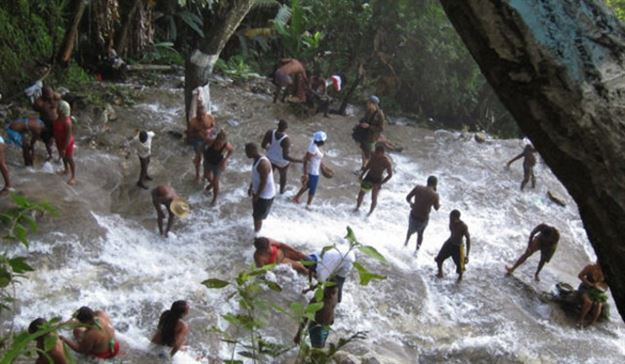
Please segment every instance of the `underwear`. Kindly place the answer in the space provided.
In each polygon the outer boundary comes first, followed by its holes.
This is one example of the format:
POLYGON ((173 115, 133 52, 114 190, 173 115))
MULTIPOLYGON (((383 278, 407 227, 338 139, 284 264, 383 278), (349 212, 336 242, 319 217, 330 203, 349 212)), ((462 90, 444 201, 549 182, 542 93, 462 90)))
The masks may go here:
POLYGON ((120 345, 118 341, 114 339, 110 339, 109 342, 109 350, 105 352, 99 353, 94 353, 93 355, 99 358, 103 359, 107 359, 115 357, 119 352, 120 350, 120 345))

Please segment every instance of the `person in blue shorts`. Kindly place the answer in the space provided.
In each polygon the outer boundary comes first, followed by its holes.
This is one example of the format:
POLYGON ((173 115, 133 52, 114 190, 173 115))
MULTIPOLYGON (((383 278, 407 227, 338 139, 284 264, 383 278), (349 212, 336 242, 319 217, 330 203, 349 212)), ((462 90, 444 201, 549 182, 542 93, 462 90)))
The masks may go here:
POLYGON ((320 147, 324 145, 327 139, 326 133, 322 131, 318 131, 314 133, 313 138, 308 148, 307 153, 304 159, 304 174, 302 177, 302 187, 293 199, 293 202, 298 203, 301 196, 308 190, 308 194, 307 207, 310 207, 311 204, 316 192, 321 170, 323 167, 321 162, 324 155, 320 148, 320 147))
MULTIPOLYGON (((312 348, 324 348, 330 331, 330 327, 334 322, 334 314, 335 308, 338 302, 338 289, 336 285, 332 286, 327 286, 324 288, 323 303, 323 307, 315 313, 315 317, 313 321, 309 321, 306 317, 301 323, 297 333, 294 339, 295 344, 299 344, 301 340, 301 334, 304 328, 308 324, 308 331, 312 348)), ((310 303, 317 303, 314 296, 310 303)))

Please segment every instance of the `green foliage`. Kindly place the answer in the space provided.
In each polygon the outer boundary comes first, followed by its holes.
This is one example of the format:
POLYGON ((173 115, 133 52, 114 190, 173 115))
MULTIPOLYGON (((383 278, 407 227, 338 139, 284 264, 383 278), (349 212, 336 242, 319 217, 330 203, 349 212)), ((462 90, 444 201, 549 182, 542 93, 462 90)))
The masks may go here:
MULTIPOLYGON (((272 312, 282 315, 296 323, 313 321, 317 312, 324 307, 324 292, 326 288, 336 285, 333 281, 322 282, 308 290, 315 289, 314 298, 309 303, 295 302, 290 302, 285 305, 276 303, 268 299, 265 288, 277 293, 282 291, 282 287, 274 282, 264 279, 263 275, 274 268, 277 264, 272 264, 257 268, 253 268, 238 273, 233 282, 215 278, 204 280, 202 284, 211 289, 230 289, 227 300, 237 299, 238 305, 238 311, 225 314, 223 318, 230 324, 230 328, 227 332, 214 327, 210 330, 222 336, 222 340, 232 345, 232 352, 230 360, 224 360, 225 363, 243 363, 239 360, 235 360, 235 354, 250 359, 254 362, 266 362, 275 361, 277 357, 292 349, 292 344, 288 343, 284 344, 267 342, 262 335, 262 331, 266 327, 267 315, 272 312)), ((337 344, 330 343, 329 348, 324 350, 311 348, 306 342, 307 331, 303 329, 306 325, 300 325, 300 335, 303 331, 304 337, 299 344, 298 362, 326 363, 341 348, 351 341, 365 337, 363 332, 358 332, 347 338, 340 338, 337 344)), ((356 249, 362 253, 384 264, 387 260, 373 247, 359 243, 352 229, 347 226, 347 234, 345 238, 349 243, 348 253, 356 249)), ((355 266, 360 276, 361 285, 366 285, 374 279, 386 279, 381 275, 369 272, 360 262, 355 262, 355 266)), ((322 249, 322 254, 337 247, 333 246, 327 246, 322 249)), ((301 261, 306 266, 310 266, 311 262, 301 261)))
POLYGON ((170 42, 161 42, 155 44, 146 50, 142 58, 137 62, 142 63, 154 64, 173 65, 178 65, 182 66, 184 63, 184 59, 182 55, 174 48, 174 44, 170 42))
POLYGON ((226 61, 220 58, 216 62, 214 67, 215 71, 223 74, 236 80, 247 80, 253 78, 257 78, 261 76, 254 71, 250 65, 246 61, 244 57, 240 55, 235 56, 231 57, 226 61))
MULTIPOLYGON (((45 353, 54 347, 59 339, 56 332, 62 329, 72 329, 78 326, 75 322, 61 322, 60 318, 54 318, 49 321, 42 324, 38 330, 32 334, 25 330, 13 336, 10 347, 0 360, 0 363, 13 363, 18 357, 23 355, 30 356, 34 356, 40 353, 45 353), (43 351, 41 349, 34 347, 31 343, 44 336, 43 351)), ((75 359, 69 352, 67 345, 64 345, 66 357, 70 364, 75 363, 75 359)))
POLYGON ((613 10, 618 19, 622 20, 620 21, 625 21, 625 0, 604 0, 607 5, 613 10))
POLYGON ((35 76, 38 62, 47 63, 52 57, 55 50, 55 43, 62 41, 64 20, 62 16, 67 1, 58 1, 21 0, 17 1, 3 2, 0 6, 0 51, 0 92, 6 93, 19 91, 31 84, 39 75, 35 76))

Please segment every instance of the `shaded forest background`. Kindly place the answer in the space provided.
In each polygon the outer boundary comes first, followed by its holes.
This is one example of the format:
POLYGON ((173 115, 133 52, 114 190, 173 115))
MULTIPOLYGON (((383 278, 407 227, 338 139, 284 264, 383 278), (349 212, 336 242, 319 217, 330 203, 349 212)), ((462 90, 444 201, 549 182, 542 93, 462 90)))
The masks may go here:
MULTIPOLYGON (((279 58, 294 57, 305 61, 309 73, 327 76, 338 73, 347 77, 346 90, 357 83, 356 91, 351 95, 350 102, 360 103, 366 95, 374 93, 381 97, 383 108, 390 114, 409 116, 431 126, 480 130, 504 137, 520 136, 519 129, 484 78, 436 0, 257 0, 222 52, 214 70, 236 79, 270 74, 279 58)), ((46 83, 78 90, 93 82, 112 49, 129 64, 159 64, 184 66, 185 60, 228 6, 226 0, 4 0, 0 6, 0 89, 5 100, 14 98, 43 74, 45 66, 51 66, 52 72, 46 79, 46 83)), ((625 0, 605 0, 621 20, 625 18, 625 0)))

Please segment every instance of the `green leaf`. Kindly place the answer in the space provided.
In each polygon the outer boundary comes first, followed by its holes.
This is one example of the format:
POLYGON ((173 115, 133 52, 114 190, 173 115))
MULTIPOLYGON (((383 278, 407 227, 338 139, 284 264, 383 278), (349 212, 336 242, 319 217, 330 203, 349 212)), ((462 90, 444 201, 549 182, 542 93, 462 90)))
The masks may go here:
POLYGON ((54 348, 56 345, 57 340, 57 336, 55 335, 48 335, 44 340, 44 351, 47 352, 54 348))
POLYGON ((28 199, 24 196, 20 195, 16 193, 11 193, 11 198, 15 204, 19 207, 24 208, 29 208, 31 204, 28 199))
POLYGON ((29 226, 30 230, 32 233, 36 233, 38 228, 38 226, 36 222, 32 217, 24 215, 23 217, 22 215, 23 220, 25 220, 29 226))
POLYGON ((324 297, 324 290, 322 287, 318 287, 315 292, 314 296, 314 300, 317 302, 322 302, 324 297))
POLYGON ((34 270, 31 266, 26 263, 26 258, 24 257, 17 257, 15 258, 9 259, 8 263, 11 267, 14 273, 20 274, 22 273, 34 271, 34 270))
POLYGON ((303 304, 296 302, 292 302, 289 307, 292 312, 294 317, 302 317, 303 315, 305 310, 305 306, 303 304))
POLYGON ((244 357, 256 360, 257 358, 257 357, 254 353, 247 351, 241 351, 237 353, 239 354, 239 355, 244 357))
POLYGON ((202 284, 204 285, 208 288, 215 289, 220 289, 229 285, 230 284, 229 282, 213 278, 203 281, 202 284))
POLYGON ((324 304, 323 302, 315 302, 317 303, 312 303, 308 304, 305 310, 305 313, 309 314, 312 313, 314 314, 323 308, 324 304))
POLYGON ((374 247, 366 245, 359 245, 357 248, 363 253, 368 256, 382 262, 387 262, 384 256, 377 251, 374 247))
POLYGON ((354 232, 350 226, 347 226, 347 233, 345 237, 351 244, 357 243, 357 240, 355 236, 354 232))
POLYGON ((14 230, 16 238, 23 244, 28 247, 28 242, 26 238, 26 234, 27 234, 26 230, 24 226, 19 223, 15 225, 15 229, 14 230))
POLYGON ((224 360, 224 364, 243 364, 243 361, 241 360, 224 360))
POLYGON ((268 288, 276 292, 281 292, 282 290, 282 288, 276 283, 271 281, 265 280, 264 283, 268 288))
POLYGON ((7 286, 11 283, 12 279, 12 275, 8 272, 5 270, 0 270, 0 288, 3 288, 7 286))
POLYGON ((354 262, 354 266, 357 270, 359 274, 360 280, 360 284, 363 285, 368 285, 368 283, 372 280, 377 279, 379 280, 386 279, 386 276, 381 275, 369 272, 366 268, 365 268, 358 262, 354 262))
POLYGON ((201 18, 194 14, 186 10, 180 11, 176 15, 186 24, 202 38, 204 38, 204 33, 202 29, 203 23, 201 18))

